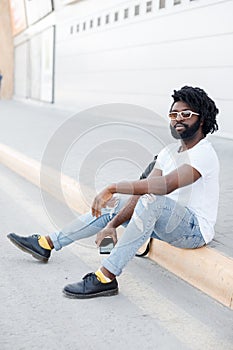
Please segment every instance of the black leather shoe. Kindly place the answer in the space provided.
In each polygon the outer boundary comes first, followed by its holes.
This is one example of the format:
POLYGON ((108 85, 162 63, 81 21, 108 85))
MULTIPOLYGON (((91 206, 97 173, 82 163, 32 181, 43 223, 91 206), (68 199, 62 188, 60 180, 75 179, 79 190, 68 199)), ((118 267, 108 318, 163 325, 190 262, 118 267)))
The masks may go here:
POLYGON ((77 283, 71 284, 68 285, 64 287, 63 292, 67 297, 80 299, 84 299, 97 297, 102 296, 110 296, 118 294, 118 284, 116 279, 108 283, 101 283, 95 274, 95 273, 91 272, 84 276, 82 281, 77 283))
POLYGON ((7 235, 7 236, 13 244, 17 246, 21 250, 30 254, 35 258, 41 261, 46 262, 47 262, 51 254, 51 250, 48 250, 43 248, 39 245, 38 240, 40 236, 36 234, 28 237, 25 237, 19 236, 14 233, 11 233, 7 235))

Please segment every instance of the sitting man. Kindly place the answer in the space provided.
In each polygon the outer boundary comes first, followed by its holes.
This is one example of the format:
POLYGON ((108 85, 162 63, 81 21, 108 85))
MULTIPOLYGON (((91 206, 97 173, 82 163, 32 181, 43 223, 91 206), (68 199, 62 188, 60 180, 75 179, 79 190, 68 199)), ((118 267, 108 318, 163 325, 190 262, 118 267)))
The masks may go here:
POLYGON ((217 215, 219 191, 219 164, 217 156, 210 142, 206 139, 206 135, 218 130, 216 118, 218 111, 213 100, 202 89, 185 86, 172 94, 173 100, 168 116, 170 120, 170 127, 172 136, 179 141, 163 148, 158 155, 155 165, 147 178, 143 178, 137 181, 116 183, 108 186, 95 197, 90 213, 82 215, 64 229, 57 233, 53 233, 46 237, 35 235, 27 237, 21 237, 13 233, 8 235, 9 239, 17 246, 41 260, 48 261, 52 249, 58 250, 75 241, 99 233, 97 237, 97 244, 106 236, 111 236, 116 242, 116 228, 122 224, 126 225, 125 232, 107 258, 103 260, 103 265, 94 273, 87 273, 80 282, 67 285, 63 290, 66 296, 78 299, 114 295, 118 293, 118 284, 116 278, 127 264, 135 255, 139 248, 151 237, 167 242, 176 247, 183 248, 196 248, 201 247, 210 242, 214 236, 214 227, 217 215), (126 203, 123 195, 110 209, 109 204, 116 193, 131 195, 126 203))

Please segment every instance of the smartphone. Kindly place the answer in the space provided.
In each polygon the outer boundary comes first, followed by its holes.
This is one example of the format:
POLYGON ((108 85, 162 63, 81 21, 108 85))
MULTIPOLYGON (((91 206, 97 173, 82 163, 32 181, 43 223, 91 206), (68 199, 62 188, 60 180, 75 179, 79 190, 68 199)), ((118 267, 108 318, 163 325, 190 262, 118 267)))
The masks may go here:
POLYGON ((105 237, 100 244, 99 249, 99 253, 102 254, 110 254, 112 249, 113 249, 114 245, 113 239, 110 237, 105 237))

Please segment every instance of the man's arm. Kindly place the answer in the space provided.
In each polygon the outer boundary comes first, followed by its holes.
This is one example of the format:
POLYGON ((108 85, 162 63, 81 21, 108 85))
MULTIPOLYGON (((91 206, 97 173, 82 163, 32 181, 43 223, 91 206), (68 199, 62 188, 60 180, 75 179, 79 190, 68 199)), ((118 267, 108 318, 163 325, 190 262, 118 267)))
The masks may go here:
MULTIPOLYGON (((129 199, 125 205, 117 214, 106 226, 106 227, 97 234, 96 242, 97 246, 99 246, 102 240, 106 237, 112 237, 114 244, 116 244, 117 240, 116 228, 118 227, 125 222, 131 219, 133 213, 136 205, 140 197, 140 195, 132 195, 129 199)), ((151 172, 153 167, 154 167, 154 163, 152 167, 151 167, 150 171, 148 170, 148 166, 146 171, 151 173, 150 175, 148 176, 161 176, 162 174, 161 170, 157 169, 154 169, 152 173, 151 172)))
POLYGON ((131 219, 134 209, 140 197, 140 195, 132 195, 129 199, 126 204, 111 221, 109 224, 112 226, 110 227, 115 227, 115 228, 119 226, 123 223, 130 219, 131 219))
POLYGON ((114 246, 117 242, 117 237, 116 228, 118 227, 125 222, 131 219, 133 212, 138 200, 140 197, 140 195, 132 195, 129 199, 125 205, 117 214, 106 226, 106 227, 97 234, 95 243, 96 243, 98 247, 102 241, 105 237, 112 237, 114 244, 114 246))
POLYGON ((201 176, 199 172, 188 164, 185 164, 180 167, 176 169, 168 174, 164 176, 157 176, 156 169, 152 172, 148 178, 140 181, 126 182, 120 182, 109 186, 109 191, 112 193, 118 193, 129 194, 142 195, 147 193, 151 193, 159 195, 165 195, 170 193, 179 188, 186 186, 195 182, 201 176))
MULTIPOLYGON (((129 199, 126 204, 113 219, 110 223, 111 223, 112 227, 117 227, 119 226, 126 221, 130 219, 133 213, 135 207, 141 195, 139 193, 138 195, 134 194, 129 199)), ((149 175, 148 178, 158 176, 162 176, 162 171, 158 169, 154 169, 149 175)), ((139 182, 143 180, 140 180, 136 182, 139 182)))
POLYGON ((159 195, 165 195, 170 193, 177 189, 188 185, 193 183, 199 179, 201 175, 196 169, 187 164, 185 164, 170 173, 164 176, 159 176, 157 175, 160 170, 156 169, 153 170, 148 178, 144 180, 135 181, 131 182, 120 182, 116 184, 113 184, 107 187, 95 197, 94 201, 92 205, 92 215, 97 217, 101 215, 101 209, 105 206, 107 201, 111 198, 114 193, 130 194, 137 195, 142 195, 147 193, 151 193, 159 195))

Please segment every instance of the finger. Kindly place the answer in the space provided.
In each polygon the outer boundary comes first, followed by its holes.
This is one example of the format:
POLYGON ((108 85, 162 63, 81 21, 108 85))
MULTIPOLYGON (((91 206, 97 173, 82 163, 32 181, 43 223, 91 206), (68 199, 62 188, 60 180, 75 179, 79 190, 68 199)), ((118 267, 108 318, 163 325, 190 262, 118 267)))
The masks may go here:
POLYGON ((104 237, 97 237, 96 241, 95 242, 97 246, 98 247, 99 247, 104 237))
POLYGON ((95 216, 95 198, 91 206, 92 217, 93 216, 95 216))
POLYGON ((99 240, 99 236, 100 237, 98 233, 95 240, 96 245, 97 243, 98 245, 99 240))
POLYGON ((101 241, 97 241, 96 243, 98 249, 99 248, 102 240, 101 241))
POLYGON ((100 212, 94 208, 92 208, 92 216, 96 217, 97 219, 100 215, 100 212))
POLYGON ((113 236, 112 239, 113 239, 114 247, 117 243, 117 237, 113 236))
POLYGON ((95 217, 95 209, 93 208, 91 209, 92 213, 92 216, 95 217))
POLYGON ((100 216, 100 212, 98 203, 96 199, 95 199, 92 206, 92 215, 96 217, 99 217, 100 216))
POLYGON ((95 215, 98 219, 99 216, 101 216, 101 211, 96 209, 95 211, 95 215))
POLYGON ((94 200, 92 207, 91 211, 92 209, 92 216, 96 217, 100 216, 100 211, 98 210, 98 206, 96 202, 96 200, 94 200))

